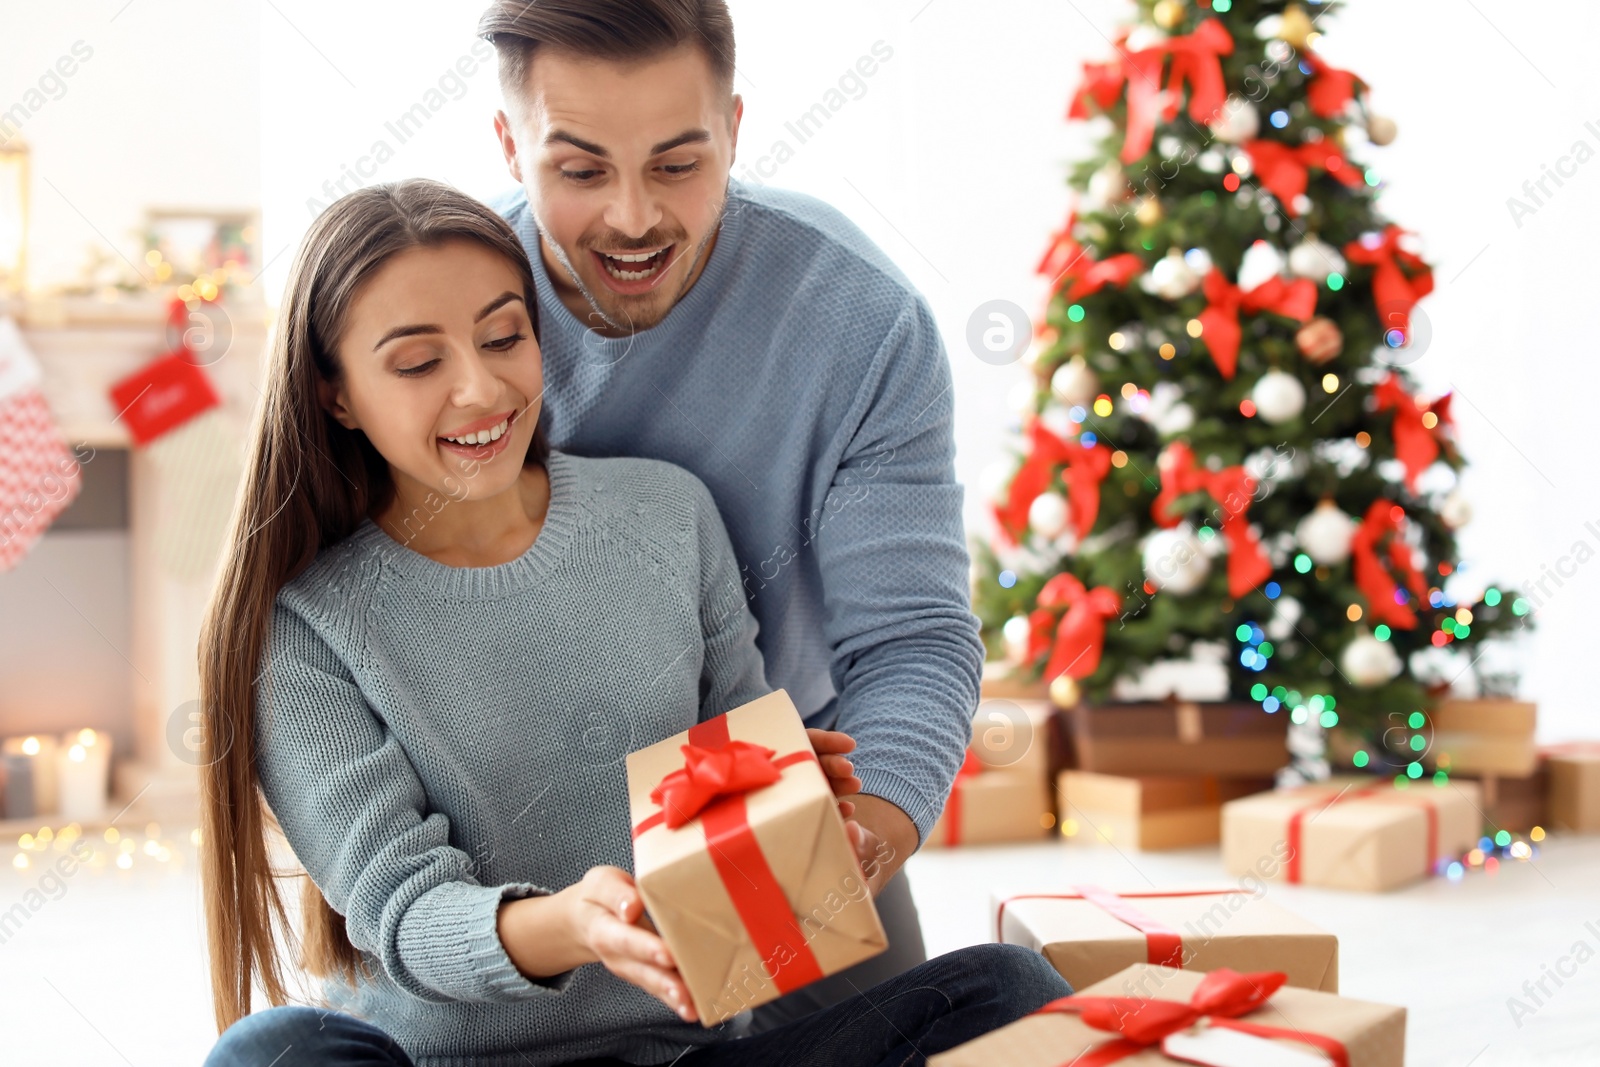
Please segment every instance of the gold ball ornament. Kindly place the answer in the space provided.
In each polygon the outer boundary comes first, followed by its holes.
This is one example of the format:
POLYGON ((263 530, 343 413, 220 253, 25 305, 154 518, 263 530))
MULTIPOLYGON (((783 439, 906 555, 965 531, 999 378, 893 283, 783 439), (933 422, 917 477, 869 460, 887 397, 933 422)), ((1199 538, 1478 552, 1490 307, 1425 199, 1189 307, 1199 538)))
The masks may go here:
POLYGON ((1077 681, 1064 672, 1051 681, 1048 688, 1048 693, 1051 701, 1057 708, 1071 708, 1076 706, 1081 698, 1081 691, 1077 681))
POLYGON ((1144 226, 1152 226, 1164 219, 1164 212, 1160 200, 1154 195, 1141 200, 1134 213, 1137 222, 1144 226))
POLYGON ((1316 317, 1299 330, 1296 335, 1296 343, 1303 356, 1314 365, 1321 365, 1335 358, 1342 352, 1343 340, 1342 332, 1336 323, 1325 317, 1316 317))
POLYGON ((1152 12, 1153 19, 1157 25, 1166 30, 1173 30, 1182 22, 1184 15, 1184 4, 1179 0, 1159 0, 1154 6, 1152 12))
POLYGON ((1398 132, 1397 123, 1392 119, 1379 115, 1369 115, 1366 125, 1367 136, 1370 142, 1379 146, 1385 146, 1392 143, 1396 139, 1398 132))
POLYGON ((1277 36, 1298 50, 1304 51, 1308 45, 1308 37, 1314 33, 1314 23, 1303 7, 1295 4, 1289 6, 1282 15, 1282 21, 1277 36))

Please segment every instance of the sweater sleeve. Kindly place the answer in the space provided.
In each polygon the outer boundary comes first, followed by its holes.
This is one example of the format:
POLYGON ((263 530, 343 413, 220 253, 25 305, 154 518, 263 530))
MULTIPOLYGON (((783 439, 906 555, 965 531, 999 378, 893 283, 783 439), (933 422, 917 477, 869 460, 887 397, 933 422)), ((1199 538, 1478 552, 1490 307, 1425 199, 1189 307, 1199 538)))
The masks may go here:
POLYGON ((701 696, 700 721, 712 718, 773 691, 765 675, 765 662, 757 646, 758 624, 748 604, 740 578, 739 567, 726 527, 712 495, 701 480, 691 475, 694 487, 696 525, 700 564, 699 594, 701 627, 704 641, 700 690, 701 696))
POLYGON ((451 844, 448 816, 430 811, 422 783, 400 742, 370 707, 350 672, 307 620, 279 600, 257 685, 255 756, 263 794, 296 856, 334 910, 344 916, 353 946, 375 957, 401 990, 433 1002, 512 1002, 559 995, 577 971, 535 980, 524 976, 511 961, 497 933, 498 907, 503 900, 550 894, 553 890, 526 882, 486 887, 474 879, 470 855, 451 844))
POLYGON ((962 518, 962 488, 954 476, 952 374, 931 313, 921 297, 911 297, 882 342, 859 390, 845 431, 851 433, 827 492, 814 538, 823 588, 826 637, 832 653, 830 672, 839 699, 835 727, 858 741, 852 757, 864 793, 880 796, 902 808, 917 826, 920 846, 939 816, 970 739, 984 656, 978 620, 970 608, 970 566, 962 518))

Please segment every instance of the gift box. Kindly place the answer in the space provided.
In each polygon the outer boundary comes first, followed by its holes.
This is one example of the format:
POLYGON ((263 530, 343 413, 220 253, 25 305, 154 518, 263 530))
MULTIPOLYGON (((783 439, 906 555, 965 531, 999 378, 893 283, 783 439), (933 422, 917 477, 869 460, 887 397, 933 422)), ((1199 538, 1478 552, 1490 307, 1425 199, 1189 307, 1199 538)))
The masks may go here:
POLYGON ((1491 834, 1502 829, 1514 833, 1526 833, 1536 826, 1548 826, 1546 811, 1546 798, 1548 787, 1548 772, 1542 765, 1533 775, 1511 776, 1490 774, 1453 776, 1454 781, 1474 781, 1480 790, 1487 831, 1491 834))
POLYGON ((1041 840, 1055 822, 1043 768, 987 770, 975 749, 969 749, 964 762, 955 779, 945 808, 921 847, 952 847, 962 845, 1041 840))
POLYGON ((1286 752, 1287 715, 1268 714, 1256 703, 1204 703, 1169 701, 1164 703, 1081 706, 1066 711, 1075 769, 1114 774, 1185 774, 1197 771, 1226 776, 1270 776, 1289 761, 1286 752))
POLYGON ((1261 1055, 1246 1059, 1252 1049, 1279 1054, 1287 1050, 1321 1056, 1309 1061, 1341 1063, 1353 1067, 1403 1067, 1406 1009, 1283 985, 1282 973, 1221 971, 1203 973, 1135 963, 1121 972, 975 1040, 929 1058, 929 1067, 1050 1067, 1194 1063, 1262 1063, 1261 1055))
POLYGON ((1058 710, 1047 700, 985 698, 979 705, 973 717, 970 749, 985 769, 1025 773, 1047 783, 1064 758, 1064 753, 1056 753, 1058 710))
POLYGON ((886 936, 845 830, 832 789, 809 742, 801 718, 786 692, 779 690, 626 756, 634 841, 634 876, 653 926, 668 943, 703 1025, 711 1027, 738 1013, 878 954, 888 946, 886 936))
POLYGON ((1380 892, 1435 873, 1441 859, 1451 860, 1475 845, 1481 832, 1481 796, 1476 782, 1419 780, 1403 788, 1384 779, 1336 779, 1325 783, 1259 794, 1225 803, 1222 814, 1222 854, 1227 871, 1238 877, 1251 872, 1259 877, 1337 888, 1380 892))
POLYGON ((1535 739, 1536 707, 1535 703, 1496 698, 1492 699, 1447 699, 1440 702, 1431 713, 1433 736, 1426 758, 1429 765, 1456 774, 1493 774, 1523 778, 1537 771, 1539 755, 1535 739))
POLYGON ((1214 844, 1220 840, 1221 804, 1227 801, 1273 788, 1272 778, 1222 778, 1198 775, 1166 776, 1124 776, 1067 770, 1058 775, 1056 789, 1062 836, 1071 843, 1103 843, 1146 851, 1214 844))
POLYGON ((1025 893, 993 897, 991 911, 997 941, 1023 945, 1041 953, 1075 990, 1083 989, 1139 962, 1199 971, 1220 969, 1282 971, 1291 986, 1338 992, 1338 941, 1334 935, 1264 899, 1262 885, 1254 892, 1239 888, 1188 891, 1156 890, 1116 893, 1094 886, 1080 886, 1063 893, 1025 893))
POLYGON ((1575 742, 1545 747, 1544 752, 1548 776, 1547 811, 1549 828, 1582 832, 1600 832, 1600 742, 1575 742))

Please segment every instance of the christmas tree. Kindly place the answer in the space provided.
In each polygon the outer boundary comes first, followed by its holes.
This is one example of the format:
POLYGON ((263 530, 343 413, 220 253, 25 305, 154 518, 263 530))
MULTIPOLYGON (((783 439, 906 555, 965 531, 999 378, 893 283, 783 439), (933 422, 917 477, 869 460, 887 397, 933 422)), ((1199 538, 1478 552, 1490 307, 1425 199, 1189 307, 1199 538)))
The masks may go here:
MULTIPOLYGON (((1272 0, 1140 0, 1138 22, 1119 30, 1112 59, 1088 64, 1067 116, 1110 125, 1096 155, 1071 171, 1076 203, 1038 265, 1051 290, 1029 359, 1036 378, 1013 461, 991 481, 992 538, 978 548, 976 601, 991 656, 1053 683, 1058 699, 1127 697, 1165 661, 1206 665, 1225 693, 1314 729, 1340 726, 1364 745, 1352 762, 1420 776, 1430 702, 1476 659, 1479 643, 1528 623, 1526 600, 1461 572, 1454 531, 1468 519, 1448 397, 1423 398, 1407 368, 1428 349, 1427 323, 1416 306, 1434 284, 1414 237, 1383 218, 1377 202, 1385 183, 1358 156, 1395 138, 1395 124, 1368 109, 1366 82, 1317 56, 1325 7, 1272 0)), ((1505 686, 1476 669, 1481 691, 1505 686)))

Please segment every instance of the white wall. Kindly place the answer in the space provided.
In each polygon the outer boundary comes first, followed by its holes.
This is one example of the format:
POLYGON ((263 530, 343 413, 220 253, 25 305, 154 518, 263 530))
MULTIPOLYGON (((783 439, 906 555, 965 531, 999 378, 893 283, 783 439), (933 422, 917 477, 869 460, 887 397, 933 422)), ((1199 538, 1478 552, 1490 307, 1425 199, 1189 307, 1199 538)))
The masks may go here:
MULTIPOLYGON (((1461 439, 1475 465, 1466 482, 1479 516, 1462 535, 1463 552, 1487 576, 1523 582, 1570 556, 1579 538, 1600 551, 1600 510, 1579 438, 1598 386, 1586 290, 1597 281, 1599 161, 1587 165, 1537 214, 1514 226, 1504 200, 1582 137, 1600 150, 1600 93, 1587 78, 1585 51, 1600 30, 1600 10, 1573 0, 1520 4, 1489 0, 1451 12, 1421 0, 1362 0, 1329 17, 1323 54, 1370 79, 1375 109, 1400 121, 1401 139, 1367 157, 1392 183, 1383 203, 1392 218, 1424 236, 1440 288, 1424 305, 1436 338, 1415 369, 1433 390, 1456 389, 1461 439)), ((956 381, 960 475, 970 484, 998 454, 1020 368, 993 368, 974 359, 962 338, 974 307, 1004 297, 1034 311, 1044 294, 1030 268, 1068 206, 1063 164, 1089 150, 1083 134, 1060 121, 1083 59, 1104 57, 1111 28, 1132 5, 1116 0, 815 0, 803 6, 733 0, 740 50, 738 88, 748 102, 737 173, 755 165, 781 138, 795 153, 769 180, 823 197, 849 214, 898 261, 930 299, 945 330, 956 381), (783 124, 808 109, 880 40, 894 53, 821 131, 801 145, 783 124)), ((382 25, 364 28, 341 6, 282 0, 262 12, 262 178, 268 256, 295 242, 310 216, 305 202, 385 136, 384 122, 420 100, 447 67, 470 49, 479 2, 385 4, 382 25)), ((1544 736, 1600 735, 1586 698, 1587 609, 1600 595, 1600 567, 1584 565, 1548 598, 1524 666, 1526 690, 1542 700, 1544 736)), ((498 90, 487 67, 371 180, 426 173, 486 196, 508 183, 488 127, 498 90)), ((282 287, 282 258, 267 277, 269 294, 282 287)))

